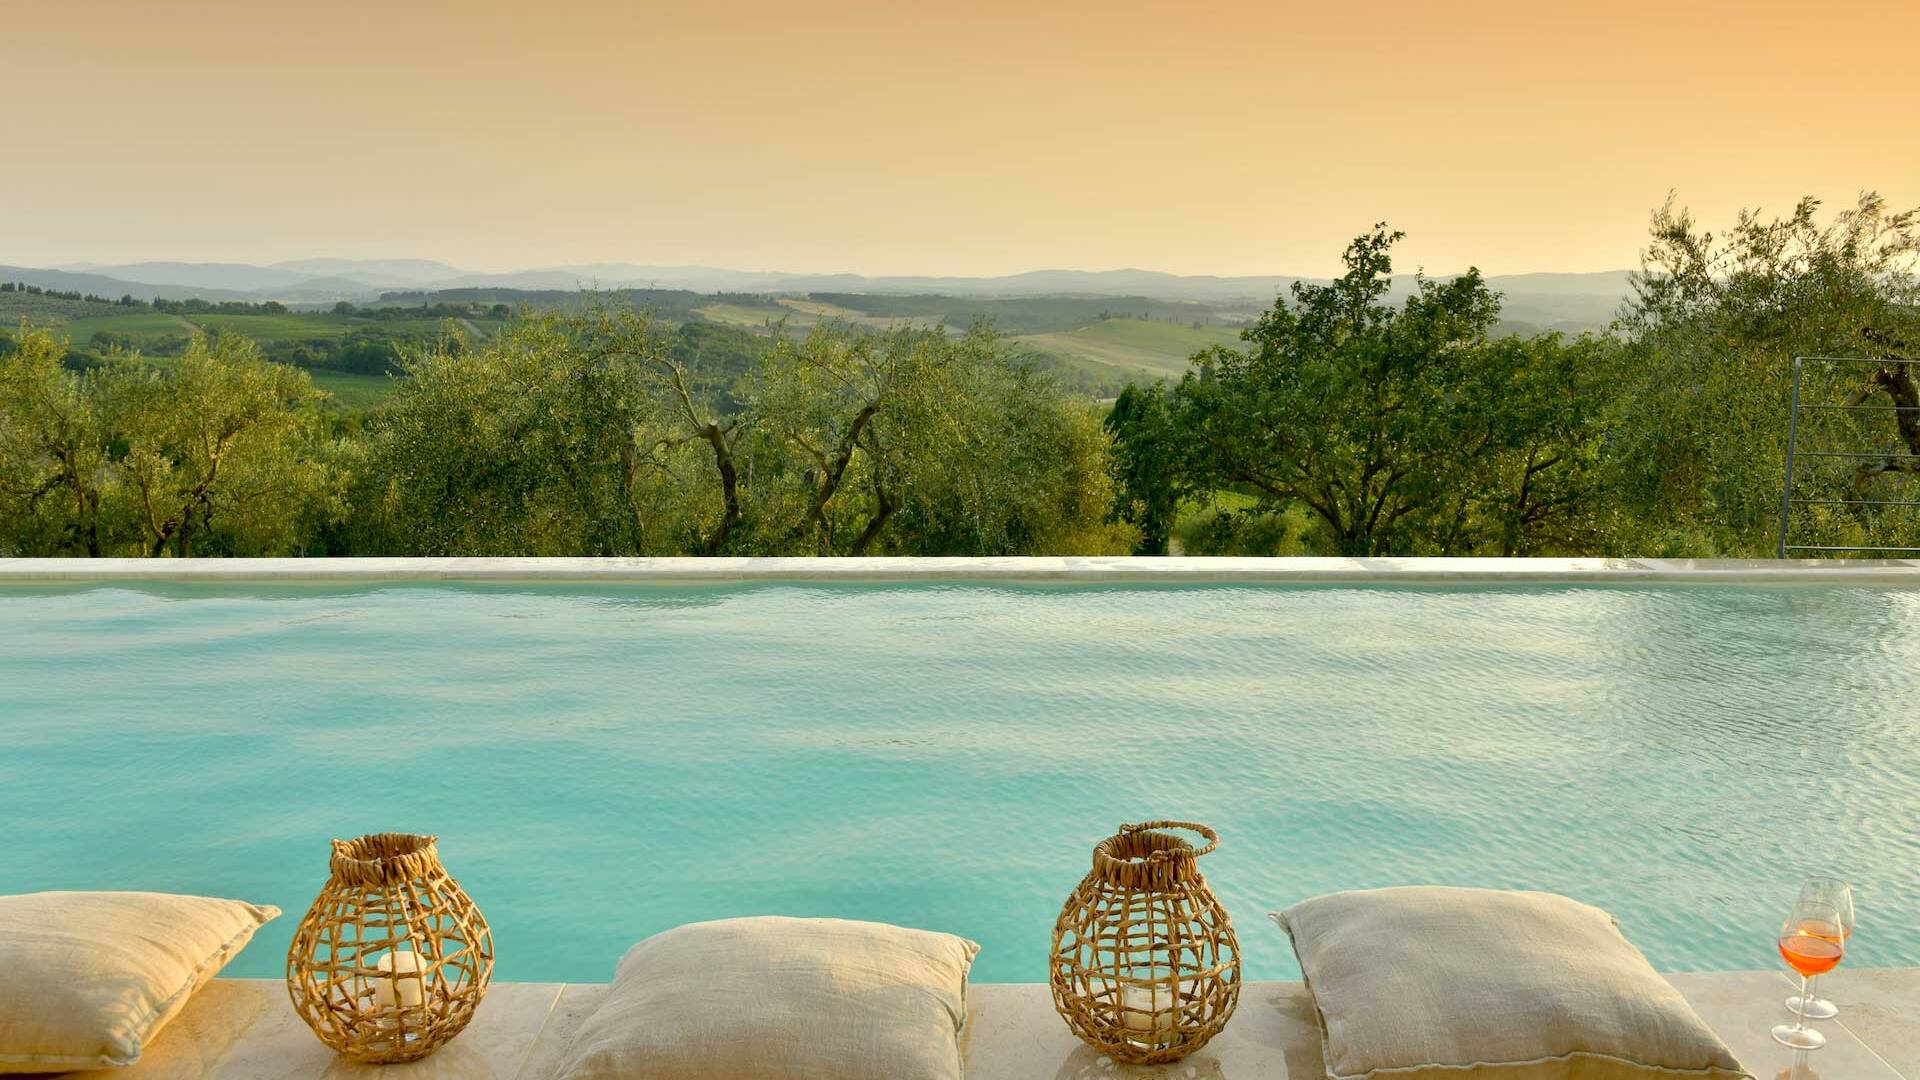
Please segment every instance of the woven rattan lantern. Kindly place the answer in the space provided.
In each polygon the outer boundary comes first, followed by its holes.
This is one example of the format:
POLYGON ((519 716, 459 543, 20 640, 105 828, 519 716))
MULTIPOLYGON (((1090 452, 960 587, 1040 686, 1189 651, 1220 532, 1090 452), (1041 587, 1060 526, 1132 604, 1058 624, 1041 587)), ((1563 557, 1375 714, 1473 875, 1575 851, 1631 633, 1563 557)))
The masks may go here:
POLYGON ((482 915, 440 863, 433 836, 388 833, 332 842, 329 880, 295 931, 288 958, 287 983, 294 1008, 324 1043, 346 1057, 365 1063, 392 1063, 420 1059, 453 1038, 470 1022, 489 982, 493 964, 492 936, 482 915))
POLYGON ((1228 916, 1197 870, 1197 859, 1218 847, 1218 834, 1204 825, 1174 821, 1125 825, 1094 848, 1092 869, 1066 901, 1054 931, 1049 980, 1055 1007, 1078 1037, 1118 1062, 1146 1064, 1174 1061, 1194 1052, 1224 1027, 1236 1006, 1240 987, 1240 962, 1237 941, 1228 916), (1188 830, 1206 838, 1200 849, 1162 829, 1188 830))

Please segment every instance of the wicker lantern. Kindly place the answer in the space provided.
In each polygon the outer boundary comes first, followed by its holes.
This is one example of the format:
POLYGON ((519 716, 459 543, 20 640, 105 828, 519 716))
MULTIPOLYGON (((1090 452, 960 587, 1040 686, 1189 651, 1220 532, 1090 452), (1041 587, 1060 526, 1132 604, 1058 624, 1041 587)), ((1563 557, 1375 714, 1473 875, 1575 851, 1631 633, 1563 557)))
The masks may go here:
POLYGON ((1094 848, 1092 868, 1065 903, 1054 930, 1049 980, 1055 1007, 1078 1037, 1116 1061, 1139 1064, 1171 1062, 1194 1052, 1224 1027, 1236 1006, 1240 987, 1240 962, 1237 941, 1228 916, 1197 870, 1197 858, 1216 849, 1219 836, 1205 825, 1173 821, 1125 825, 1094 848), (1198 849, 1161 829, 1181 829, 1200 834, 1207 842, 1198 849))
POLYGON ((471 1020, 489 982, 493 964, 492 938, 485 919, 440 863, 433 836, 388 833, 332 842, 329 880, 295 931, 288 958, 287 983, 294 1008, 326 1045, 352 1060, 369 1063, 401 1062, 422 1058, 457 1035, 471 1020))

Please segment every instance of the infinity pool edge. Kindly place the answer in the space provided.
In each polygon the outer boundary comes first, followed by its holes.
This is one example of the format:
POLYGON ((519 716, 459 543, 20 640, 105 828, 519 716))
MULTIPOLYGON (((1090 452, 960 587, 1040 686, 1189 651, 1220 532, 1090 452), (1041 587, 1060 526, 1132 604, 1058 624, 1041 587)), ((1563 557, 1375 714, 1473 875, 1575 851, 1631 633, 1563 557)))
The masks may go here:
POLYGON ((521 581, 704 583, 769 581, 878 582, 919 581, 986 581, 1108 583, 1238 582, 1247 583, 1495 583, 1499 582, 1676 583, 1845 583, 1920 587, 1920 560, 1701 560, 1592 558, 1062 557, 706 558, 377 558, 163 559, 115 558, 0 559, 0 585, 68 582, 521 581))

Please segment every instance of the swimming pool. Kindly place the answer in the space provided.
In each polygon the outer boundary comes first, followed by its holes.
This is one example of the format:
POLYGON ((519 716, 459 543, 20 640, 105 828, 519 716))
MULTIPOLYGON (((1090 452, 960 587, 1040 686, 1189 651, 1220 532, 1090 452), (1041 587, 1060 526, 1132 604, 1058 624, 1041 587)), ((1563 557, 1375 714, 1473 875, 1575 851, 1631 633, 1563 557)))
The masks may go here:
POLYGON ((1860 927, 1848 963, 1920 965, 1920 591, 1848 586, 1071 586, 756 583, 718 586, 170 584, 0 587, 0 889, 137 888, 237 896, 286 908, 227 973, 278 976, 293 925, 326 878, 327 839, 387 829, 438 833, 444 859, 494 924, 502 980, 603 981, 635 939, 688 920, 767 912, 872 918, 963 933, 982 942, 977 981, 1041 981, 1052 921, 1099 839, 1120 822, 1172 816, 1214 824, 1225 842, 1202 866, 1239 927, 1248 977, 1292 978, 1298 969, 1264 912, 1331 889, 1425 882, 1553 889, 1606 907, 1663 970, 1774 967, 1772 932, 1802 873, 1827 868, 1857 883, 1860 927))

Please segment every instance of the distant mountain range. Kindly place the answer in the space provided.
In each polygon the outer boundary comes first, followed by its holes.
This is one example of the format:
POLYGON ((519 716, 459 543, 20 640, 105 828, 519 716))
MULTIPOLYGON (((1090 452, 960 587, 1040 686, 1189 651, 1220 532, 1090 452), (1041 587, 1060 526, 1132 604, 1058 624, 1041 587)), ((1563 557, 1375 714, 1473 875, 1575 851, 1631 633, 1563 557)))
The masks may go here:
MULTIPOLYGON (((1136 297, 1264 307, 1298 279, 1290 276, 1187 276, 1135 269, 1100 271, 1044 270, 997 277, 931 276, 878 276, 741 271, 710 267, 599 263, 481 274, 433 260, 316 258, 265 265, 155 261, 113 265, 77 264, 54 268, 0 267, 0 278, 59 290, 87 292, 110 297, 276 300, 291 304, 376 301, 385 292, 463 288, 578 289, 663 288, 702 292, 782 293, 839 292, 994 297, 1054 295, 1136 297)), ((1626 270, 1591 273, 1534 273, 1488 277, 1489 285, 1507 295, 1506 317, 1547 327, 1582 329, 1605 325, 1629 291, 1626 270)), ((1397 280, 1398 291, 1407 289, 1410 277, 1397 280)))

